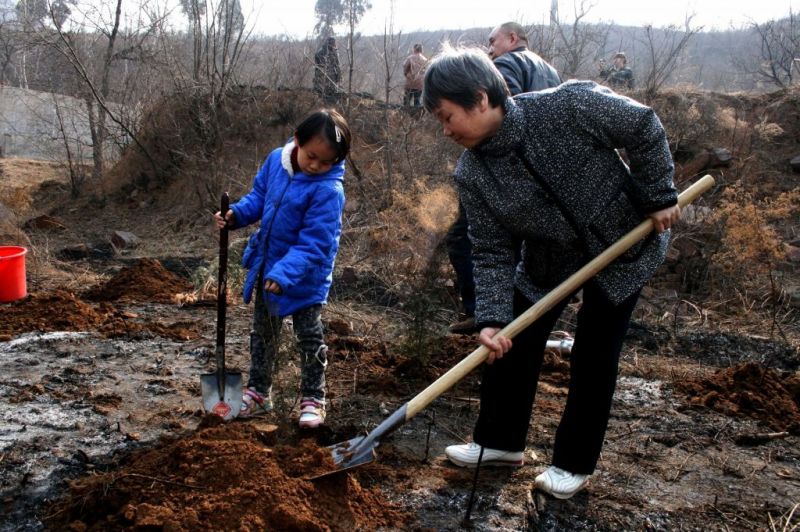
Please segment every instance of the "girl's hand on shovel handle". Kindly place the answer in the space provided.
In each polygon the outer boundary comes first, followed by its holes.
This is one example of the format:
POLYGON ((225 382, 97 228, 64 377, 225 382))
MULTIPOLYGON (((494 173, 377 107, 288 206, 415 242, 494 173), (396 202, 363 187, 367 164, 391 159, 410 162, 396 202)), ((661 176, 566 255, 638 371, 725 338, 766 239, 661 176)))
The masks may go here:
POLYGON ((512 343, 511 339, 504 337, 495 337, 495 334, 501 330, 500 328, 486 327, 481 330, 478 338, 478 342, 489 349, 489 354, 486 363, 491 364, 497 359, 502 358, 505 353, 512 347, 512 343))
POLYGON ((234 225, 235 216, 232 210, 228 210, 224 219, 222 217, 220 211, 216 212, 214 216, 216 224, 219 229, 222 229, 226 227, 230 227, 234 225))
POLYGON ((676 203, 676 205, 657 211, 651 213, 647 216, 653 220, 654 228, 657 233, 661 233, 671 228, 680 218, 680 208, 676 203))
POLYGON ((278 283, 268 278, 265 282, 264 287, 266 291, 279 295, 282 293, 282 290, 278 283))

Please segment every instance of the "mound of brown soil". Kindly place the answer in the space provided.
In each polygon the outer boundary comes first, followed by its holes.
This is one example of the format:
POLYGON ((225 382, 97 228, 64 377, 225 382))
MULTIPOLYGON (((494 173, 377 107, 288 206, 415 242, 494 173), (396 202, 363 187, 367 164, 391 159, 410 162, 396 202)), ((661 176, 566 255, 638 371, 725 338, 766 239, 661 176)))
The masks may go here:
POLYGON ((264 445, 257 430, 249 424, 235 423, 201 429, 189 437, 137 455, 119 470, 83 478, 72 482, 68 497, 54 504, 49 513, 52 517, 48 525, 53 528, 79 530, 132 530, 137 529, 180 530, 375 530, 379 527, 401 527, 407 518, 389 504, 376 488, 365 488, 350 474, 342 473, 311 481, 304 479, 321 471, 330 471, 332 464, 328 451, 307 440, 298 446, 270 448, 264 445))
POLYGON ((73 331, 90 330, 95 328, 105 321, 105 317, 93 307, 69 292, 57 290, 49 293, 33 293, 28 298, 20 300, 4 307, 2 311, 3 318, 0 322, 0 339, 8 339, 12 336, 32 331, 73 331))
POLYGON ((90 300, 97 301, 150 301, 164 303, 174 302, 176 295, 193 290, 192 284, 168 271, 157 259, 143 258, 130 267, 124 268, 115 276, 106 282, 87 291, 85 297, 90 300))
POLYGON ((692 404, 706 406, 730 416, 746 416, 760 420, 773 429, 779 431, 789 431, 795 434, 800 434, 800 376, 790 372, 781 373, 753 362, 749 362, 718 371, 709 378, 700 378, 676 383, 677 389, 688 395, 692 404))
POLYGON ((177 340, 189 340, 199 337, 198 325, 189 323, 164 324, 145 321, 135 321, 136 315, 120 311, 107 303, 102 303, 96 306, 87 303, 68 291, 56 290, 52 292, 33 293, 27 298, 2 306, 2 320, 0 320, 0 341, 8 341, 14 336, 29 332, 72 331, 90 331, 95 330, 108 337, 133 336, 146 332, 177 340))

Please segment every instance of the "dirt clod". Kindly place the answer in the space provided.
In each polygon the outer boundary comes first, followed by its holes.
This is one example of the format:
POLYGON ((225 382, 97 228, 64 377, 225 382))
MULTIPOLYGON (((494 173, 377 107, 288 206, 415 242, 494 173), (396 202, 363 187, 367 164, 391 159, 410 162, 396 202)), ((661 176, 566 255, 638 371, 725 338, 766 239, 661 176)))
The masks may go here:
POLYGON ((730 416, 746 416, 760 420, 774 430, 781 431, 787 430, 794 434, 800 434, 800 396, 798 392, 798 375, 787 372, 781 373, 752 362, 717 371, 709 378, 700 378, 678 383, 676 388, 688 395, 692 404, 706 406, 730 416))
POLYGON ((51 292, 31 294, 28 298, 3 306, 3 320, 0 320, 0 334, 15 335, 32 331, 77 331, 94 329, 104 321, 104 317, 91 305, 83 301, 72 293, 61 290, 56 290, 51 292))

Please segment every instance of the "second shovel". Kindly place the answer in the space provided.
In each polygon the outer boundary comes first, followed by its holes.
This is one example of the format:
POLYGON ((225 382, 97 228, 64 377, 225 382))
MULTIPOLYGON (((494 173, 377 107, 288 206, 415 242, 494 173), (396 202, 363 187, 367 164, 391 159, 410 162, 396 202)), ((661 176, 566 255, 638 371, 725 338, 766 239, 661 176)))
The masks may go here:
MULTIPOLYGON (((227 300, 227 270, 228 230, 227 226, 220 229, 220 244, 217 291, 217 320, 215 357, 216 361, 216 372, 201 375, 201 387, 204 411, 218 415, 225 420, 231 420, 238 416, 241 407, 243 391, 241 372, 227 372, 225 365, 226 308, 227 300)), ((224 218, 229 208, 229 197, 227 192, 222 196, 220 213, 224 218)))

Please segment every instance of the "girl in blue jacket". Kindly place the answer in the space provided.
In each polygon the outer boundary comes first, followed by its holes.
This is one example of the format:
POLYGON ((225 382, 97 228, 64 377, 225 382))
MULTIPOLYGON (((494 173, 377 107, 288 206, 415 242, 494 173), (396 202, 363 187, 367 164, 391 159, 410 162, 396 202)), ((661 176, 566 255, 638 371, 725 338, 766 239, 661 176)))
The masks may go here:
POLYGON ((241 228, 260 221, 260 228, 250 238, 241 263, 248 269, 243 293, 244 301, 249 304, 255 286, 255 305, 250 347, 251 361, 248 385, 244 392, 240 417, 272 410, 271 390, 273 373, 283 318, 291 315, 301 357, 301 400, 300 427, 313 428, 323 423, 325 416, 325 375, 327 347, 324 343, 321 308, 326 301, 331 283, 334 261, 339 245, 342 213, 345 201, 343 186, 344 167, 351 141, 350 129, 344 118, 334 110, 321 110, 311 114, 297 127, 292 138, 284 147, 273 150, 256 174, 252 190, 232 206, 224 216, 218 212, 214 215, 218 227, 241 228))

